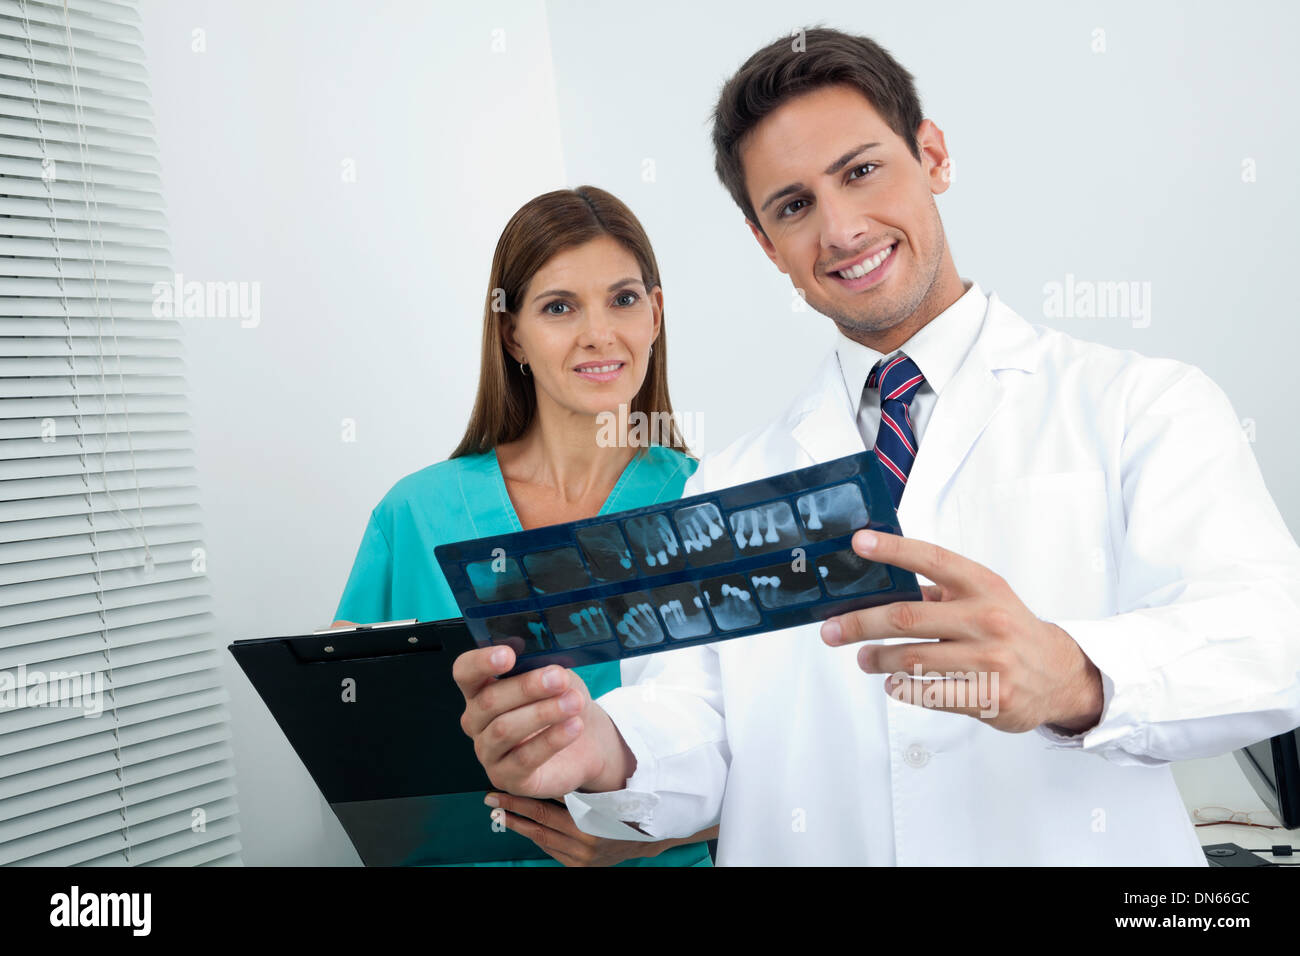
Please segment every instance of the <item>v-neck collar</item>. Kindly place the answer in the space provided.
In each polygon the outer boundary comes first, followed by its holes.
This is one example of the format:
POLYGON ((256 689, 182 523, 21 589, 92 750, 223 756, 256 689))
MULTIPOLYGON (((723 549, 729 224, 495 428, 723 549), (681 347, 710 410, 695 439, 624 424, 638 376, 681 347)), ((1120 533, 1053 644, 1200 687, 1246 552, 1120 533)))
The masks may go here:
MULTIPOLYGON (((499 493, 503 510, 508 517, 515 532, 524 530, 509 495, 495 446, 486 454, 494 482, 499 493)), ((642 456, 634 455, 625 468, 597 514, 602 515, 618 509, 613 507, 626 484, 642 460, 642 456)), ((647 461, 654 450, 650 448, 644 457, 647 461)))

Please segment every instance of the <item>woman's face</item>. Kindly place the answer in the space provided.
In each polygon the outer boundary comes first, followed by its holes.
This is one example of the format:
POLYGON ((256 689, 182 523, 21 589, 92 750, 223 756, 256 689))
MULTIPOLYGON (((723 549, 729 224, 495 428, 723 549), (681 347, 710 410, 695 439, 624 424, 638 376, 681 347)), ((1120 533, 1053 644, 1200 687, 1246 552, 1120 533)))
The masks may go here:
POLYGON ((524 361, 535 383, 539 408, 546 402, 573 414, 593 416, 631 403, 643 384, 648 367, 650 349, 660 330, 663 296, 659 287, 645 289, 636 257, 611 236, 602 236, 554 255, 533 277, 525 291, 515 321, 505 323, 505 346, 516 361, 524 361))

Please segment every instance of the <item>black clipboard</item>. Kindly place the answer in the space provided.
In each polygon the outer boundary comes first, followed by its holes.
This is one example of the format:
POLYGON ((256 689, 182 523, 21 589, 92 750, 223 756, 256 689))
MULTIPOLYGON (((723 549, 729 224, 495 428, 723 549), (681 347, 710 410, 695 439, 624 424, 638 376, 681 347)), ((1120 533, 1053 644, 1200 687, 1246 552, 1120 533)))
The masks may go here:
POLYGON ((529 839, 494 824, 483 799, 491 784, 459 722, 465 700, 450 674, 456 656, 477 646, 461 618, 422 623, 407 621, 326 629, 309 635, 235 641, 229 648, 340 821, 365 865, 384 866, 485 862, 550 858, 529 839))

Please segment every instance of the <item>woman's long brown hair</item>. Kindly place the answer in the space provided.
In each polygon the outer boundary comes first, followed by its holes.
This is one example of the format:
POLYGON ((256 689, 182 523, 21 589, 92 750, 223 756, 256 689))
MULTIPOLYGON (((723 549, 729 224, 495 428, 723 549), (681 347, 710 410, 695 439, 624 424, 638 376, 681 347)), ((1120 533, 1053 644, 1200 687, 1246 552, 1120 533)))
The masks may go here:
MULTIPOLYGON (((502 334, 502 319, 519 314, 523 294, 534 275, 556 254, 607 234, 618 241, 636 257, 647 293, 661 284, 656 258, 644 229, 628 207, 610 193, 591 186, 553 191, 532 199, 516 212, 500 235, 493 258, 483 316, 483 333, 478 391, 465 434, 450 457, 479 454, 523 436, 537 410, 534 379, 524 375, 505 349, 502 334)), ((662 422, 671 436, 667 445, 690 454, 672 411, 667 381, 666 326, 661 317, 660 331, 650 355, 646 377, 628 411, 645 413, 652 445, 659 428, 653 424, 662 422)), ((648 449, 642 445, 636 455, 644 455, 648 449)))

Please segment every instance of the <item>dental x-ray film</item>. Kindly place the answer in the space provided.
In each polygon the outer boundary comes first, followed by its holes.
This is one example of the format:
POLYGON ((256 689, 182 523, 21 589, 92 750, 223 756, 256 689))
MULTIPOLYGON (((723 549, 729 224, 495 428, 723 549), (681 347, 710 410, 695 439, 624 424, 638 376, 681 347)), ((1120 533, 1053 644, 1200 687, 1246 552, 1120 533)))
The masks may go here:
POLYGON ((794 627, 885 602, 922 599, 915 576, 908 571, 862 558, 851 549, 852 533, 862 528, 897 534, 902 533, 873 450, 756 481, 642 508, 519 532, 436 546, 435 555, 477 645, 509 644, 518 654, 516 673, 555 663, 571 667, 794 627))

